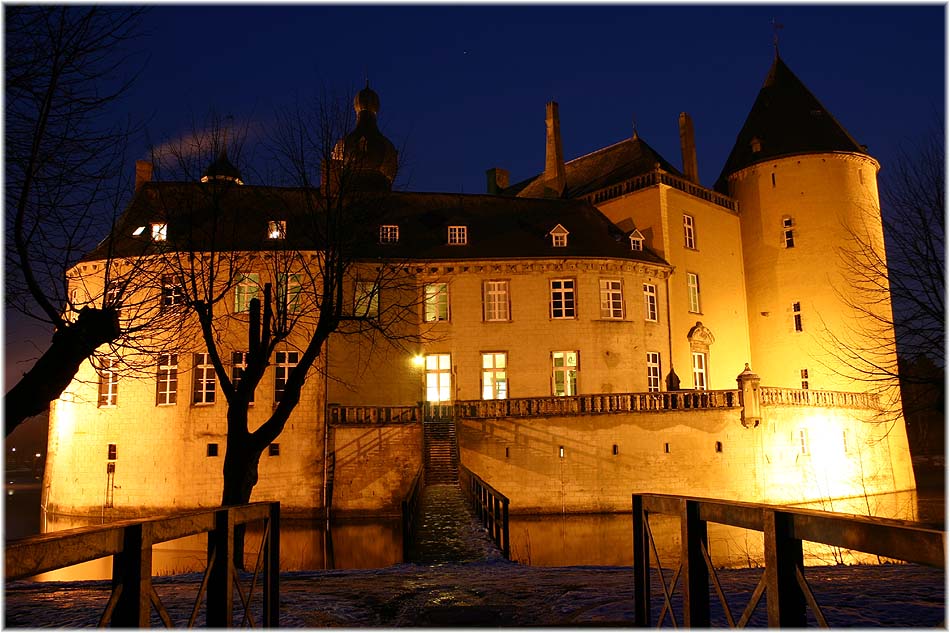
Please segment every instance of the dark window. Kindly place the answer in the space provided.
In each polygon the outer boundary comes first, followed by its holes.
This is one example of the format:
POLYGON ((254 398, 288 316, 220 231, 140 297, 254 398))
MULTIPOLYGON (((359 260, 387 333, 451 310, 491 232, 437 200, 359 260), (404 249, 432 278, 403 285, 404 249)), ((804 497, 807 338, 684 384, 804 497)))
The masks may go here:
POLYGON ((617 444, 614 444, 612 448, 612 454, 614 455, 618 455, 619 451, 619 448, 617 444))
POLYGON ((117 444, 108 444, 107 460, 113 460, 117 459, 117 444))
POLYGON ((279 443, 271 443, 268 448, 269 456, 279 456, 280 452, 280 447, 279 443))
POLYGON ((207 446, 207 453, 206 453, 208 457, 214 457, 218 456, 218 443, 208 443, 207 446))
POLYGON ((720 453, 724 452, 723 451, 722 442, 720 441, 716 441, 715 446, 715 452, 720 453))
POLYGON ((664 452, 666 453, 670 453, 670 443, 664 443, 664 452))

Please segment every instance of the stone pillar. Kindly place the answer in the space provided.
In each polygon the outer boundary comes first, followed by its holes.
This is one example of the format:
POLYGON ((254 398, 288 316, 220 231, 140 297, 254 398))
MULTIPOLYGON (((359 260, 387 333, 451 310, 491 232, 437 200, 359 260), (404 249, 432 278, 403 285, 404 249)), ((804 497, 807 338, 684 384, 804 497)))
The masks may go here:
POLYGON ((746 363, 744 371, 737 376, 738 389, 739 393, 739 401, 741 408, 741 422, 744 427, 749 428, 755 428, 760 424, 761 420, 759 391, 760 377, 751 371, 748 363, 746 363))

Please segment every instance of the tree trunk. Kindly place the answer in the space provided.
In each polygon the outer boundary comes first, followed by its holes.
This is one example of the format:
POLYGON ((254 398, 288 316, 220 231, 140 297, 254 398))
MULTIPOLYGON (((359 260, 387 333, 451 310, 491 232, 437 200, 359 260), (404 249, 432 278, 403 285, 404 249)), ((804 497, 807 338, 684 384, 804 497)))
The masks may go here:
MULTIPOLYGON (((252 491, 258 480, 258 467, 262 451, 252 445, 251 438, 247 431, 247 412, 245 408, 243 415, 236 413, 237 417, 244 420, 232 420, 233 413, 229 410, 228 415, 229 429, 238 428, 234 431, 229 430, 224 462, 222 506, 241 505, 249 503, 252 491)), ((233 563, 236 569, 244 570, 244 555, 245 525, 236 525, 234 533, 233 563)))
POLYGON ((16 427, 29 417, 39 414, 49 407, 49 403, 60 396, 75 376, 82 362, 93 354, 97 348, 118 338, 121 333, 116 309, 110 307, 102 309, 86 307, 80 311, 76 321, 54 332, 51 346, 39 359, 33 367, 5 396, 5 433, 8 437, 16 427))

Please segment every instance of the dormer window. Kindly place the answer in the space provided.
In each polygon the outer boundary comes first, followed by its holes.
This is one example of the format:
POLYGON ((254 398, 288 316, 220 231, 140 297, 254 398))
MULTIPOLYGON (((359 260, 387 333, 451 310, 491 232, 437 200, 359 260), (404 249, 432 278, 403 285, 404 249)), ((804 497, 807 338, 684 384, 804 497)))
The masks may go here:
POLYGON ((631 251, 642 251, 644 242, 644 236, 636 229, 629 234, 630 245, 631 251))
POLYGON ((467 245, 467 226, 462 225, 448 226, 448 245, 467 245))
POLYGON ((267 234, 268 238, 277 240, 286 238, 286 220, 272 220, 268 222, 267 234))
POLYGON ((399 242, 399 225, 380 225, 379 242, 382 244, 394 244, 399 242))
POLYGON ((137 237, 143 234, 146 228, 145 226, 139 226, 133 231, 132 235, 137 237))
POLYGON ((166 241, 167 237, 167 224, 163 223, 152 223, 151 226, 151 234, 152 240, 158 242, 162 242, 166 241))
POLYGON ((567 237, 569 233, 561 224, 557 224, 549 233, 552 239, 552 247, 567 247, 567 237))
POLYGON ((757 137, 753 137, 750 142, 751 150, 754 153, 759 153, 761 150, 761 140, 757 137))

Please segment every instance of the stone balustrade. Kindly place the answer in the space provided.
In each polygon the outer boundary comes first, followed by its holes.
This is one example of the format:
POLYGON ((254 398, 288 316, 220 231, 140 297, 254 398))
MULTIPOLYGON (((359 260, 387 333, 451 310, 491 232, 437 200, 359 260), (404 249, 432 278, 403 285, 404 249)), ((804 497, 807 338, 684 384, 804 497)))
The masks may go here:
POLYGON ((640 412, 657 412, 677 410, 730 408, 739 406, 738 390, 721 390, 717 391, 690 391, 587 395, 564 397, 554 397, 518 398, 502 400, 488 400, 456 401, 455 406, 459 418, 487 418, 598 414, 640 412))
POLYGON ((774 387, 759 387, 759 396, 761 404, 765 406, 785 405, 796 406, 811 406, 862 409, 880 409, 879 394, 830 391, 808 390, 774 387))
POLYGON ((414 405, 404 406, 351 406, 331 404, 327 408, 327 414, 330 424, 334 425, 347 424, 366 425, 383 424, 407 424, 422 420, 420 408, 414 405))
POLYGON ((737 201, 731 198, 659 169, 598 190, 585 197, 593 205, 642 189, 659 184, 663 184, 674 188, 722 207, 735 211, 737 210, 737 201))

